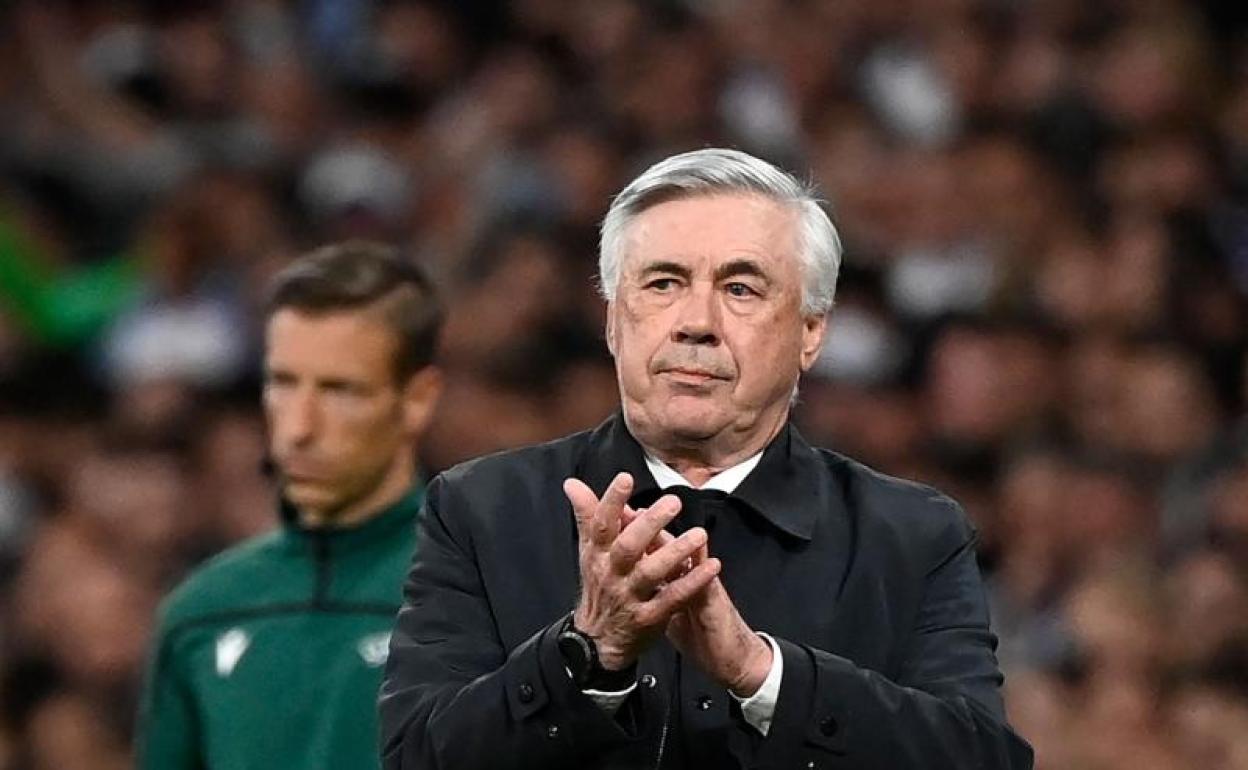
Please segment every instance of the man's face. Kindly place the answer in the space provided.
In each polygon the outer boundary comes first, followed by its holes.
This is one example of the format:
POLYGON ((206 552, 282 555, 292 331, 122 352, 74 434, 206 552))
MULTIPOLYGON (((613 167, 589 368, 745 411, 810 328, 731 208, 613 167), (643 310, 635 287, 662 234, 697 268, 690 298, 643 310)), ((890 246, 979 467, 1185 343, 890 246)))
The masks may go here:
POLYGON ((800 372, 809 368, 817 356, 825 326, 824 317, 802 317, 802 277, 797 255, 797 214, 793 209, 760 196, 741 193, 688 198, 661 203, 641 213, 628 228, 616 298, 608 307, 607 338, 616 362, 623 405, 630 424, 644 443, 686 445, 714 440, 727 449, 759 449, 784 420, 800 372))
POLYGON ((267 323, 264 397, 271 456, 281 473, 285 497, 301 511, 330 518, 366 499, 384 485, 405 484, 411 479, 397 479, 397 475, 410 475, 414 433, 409 420, 405 419, 405 392, 394 376, 398 336, 368 312, 348 311, 311 315, 289 307, 275 312, 267 323))

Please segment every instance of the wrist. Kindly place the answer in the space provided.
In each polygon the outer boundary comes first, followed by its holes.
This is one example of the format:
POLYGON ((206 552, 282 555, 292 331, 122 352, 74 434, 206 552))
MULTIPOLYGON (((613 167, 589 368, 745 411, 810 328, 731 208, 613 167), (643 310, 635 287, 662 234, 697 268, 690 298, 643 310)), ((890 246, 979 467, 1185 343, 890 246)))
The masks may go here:
POLYGON ((635 657, 630 658, 606 646, 600 647, 596 638, 578 625, 574 614, 565 619, 558 634, 558 645, 568 671, 579 689, 609 692, 625 690, 635 682, 637 665, 635 657))
POLYGON ((614 650, 606 645, 600 645, 598 649, 598 660, 600 667, 608 671, 618 671, 630 668, 636 666, 636 660, 635 656, 630 656, 621 651, 614 650))
POLYGON ((593 643, 598 663, 605 669, 609 671, 616 671, 625 669, 635 665, 636 655, 607 638, 600 628, 596 628, 585 613, 586 602, 583 597, 570 617, 570 626, 566 626, 588 637, 593 643))
POLYGON ((749 651, 745 657, 745 664, 739 673, 729 685, 729 690, 739 698, 746 699, 756 694, 766 680, 774 663, 772 647, 766 640, 756 634, 750 634, 755 642, 747 647, 749 651))

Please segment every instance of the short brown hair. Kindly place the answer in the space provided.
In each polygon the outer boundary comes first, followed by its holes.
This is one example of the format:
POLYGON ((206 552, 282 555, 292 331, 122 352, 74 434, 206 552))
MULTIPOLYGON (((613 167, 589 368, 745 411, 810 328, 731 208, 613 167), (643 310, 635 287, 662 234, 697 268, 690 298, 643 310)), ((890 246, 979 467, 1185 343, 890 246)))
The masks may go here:
POLYGON ((400 344, 396 362, 396 373, 402 381, 433 362, 444 313, 439 293, 428 275, 415 263, 405 260, 395 248, 371 241, 354 240, 324 246, 301 256, 275 276, 269 291, 266 316, 270 317, 285 307, 312 314, 359 310, 374 311, 398 336, 400 344))

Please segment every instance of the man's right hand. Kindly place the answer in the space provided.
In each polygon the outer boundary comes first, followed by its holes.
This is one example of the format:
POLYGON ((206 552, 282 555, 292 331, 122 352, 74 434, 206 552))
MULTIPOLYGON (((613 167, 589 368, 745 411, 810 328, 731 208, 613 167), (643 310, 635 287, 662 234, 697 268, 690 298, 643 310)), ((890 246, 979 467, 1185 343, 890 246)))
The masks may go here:
POLYGON ((575 627, 595 639, 601 665, 608 670, 620 670, 632 664, 651 640, 664 633, 668 620, 717 576, 721 568, 718 559, 708 557, 686 571, 691 558, 708 541, 705 529, 695 526, 675 539, 659 538, 666 525, 680 512, 680 499, 667 494, 641 512, 626 507, 634 484, 630 475, 619 473, 600 499, 579 479, 567 479, 563 488, 573 508, 579 536, 581 595, 573 620, 575 627))

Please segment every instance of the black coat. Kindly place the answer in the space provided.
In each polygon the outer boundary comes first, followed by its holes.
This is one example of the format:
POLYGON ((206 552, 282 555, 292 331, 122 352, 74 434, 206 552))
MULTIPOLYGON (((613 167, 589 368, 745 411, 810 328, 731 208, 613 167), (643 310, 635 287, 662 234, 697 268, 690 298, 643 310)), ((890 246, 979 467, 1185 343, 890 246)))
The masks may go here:
POLYGON ((617 471, 632 472, 637 496, 653 498, 654 484, 640 448, 618 415, 596 429, 554 442, 473 460, 443 473, 430 484, 415 556, 392 641, 380 702, 384 765, 387 770, 518 768, 835 768, 909 770, 1031 768, 1032 750, 1004 722, 1000 681, 969 521, 956 503, 929 488, 891 478, 828 451, 811 448, 791 426, 781 432, 711 526, 711 552, 722 560, 724 585, 748 625, 776 637, 784 657, 784 674, 773 722, 765 739, 749 726, 728 694, 660 639, 639 663, 640 685, 616 716, 608 716, 571 683, 555 643, 555 631, 578 597, 578 543, 573 512, 560 487, 566 477, 579 477, 600 496, 617 471))

